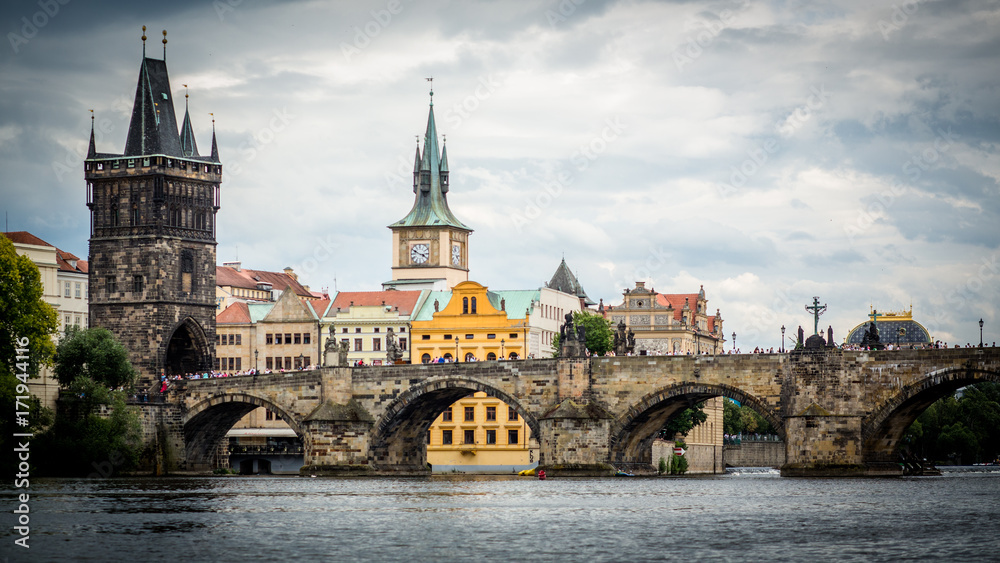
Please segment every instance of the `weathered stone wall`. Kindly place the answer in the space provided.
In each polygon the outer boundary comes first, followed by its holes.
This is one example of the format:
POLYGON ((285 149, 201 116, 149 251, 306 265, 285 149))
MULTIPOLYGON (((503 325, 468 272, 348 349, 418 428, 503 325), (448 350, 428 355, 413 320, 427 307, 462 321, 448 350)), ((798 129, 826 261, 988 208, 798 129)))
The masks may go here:
POLYGON ((785 465, 785 446, 783 442, 768 441, 756 442, 744 441, 740 444, 727 444, 723 446, 723 459, 726 467, 766 467, 779 468, 785 465))
MULTIPOLYGON (((719 474, 725 472, 723 447, 719 445, 699 444, 687 444, 685 448, 686 452, 684 456, 688 462, 688 474, 719 474)), ((660 440, 654 440, 652 447, 652 460, 654 468, 658 466, 661 457, 669 463, 670 458, 673 454, 673 449, 676 445, 674 441, 660 440)))

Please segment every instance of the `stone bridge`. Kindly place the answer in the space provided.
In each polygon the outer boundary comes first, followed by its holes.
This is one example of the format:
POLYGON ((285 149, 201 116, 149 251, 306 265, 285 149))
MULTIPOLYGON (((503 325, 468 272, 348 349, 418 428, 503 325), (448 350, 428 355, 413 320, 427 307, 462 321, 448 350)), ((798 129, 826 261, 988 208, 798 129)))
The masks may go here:
POLYGON ((305 442, 305 473, 345 474, 426 473, 426 432, 435 418, 453 402, 479 390, 504 401, 522 416, 540 445, 539 464, 553 474, 607 474, 616 466, 652 468, 651 443, 660 428, 675 412, 719 394, 753 407, 775 427, 785 443, 786 461, 782 475, 830 475, 899 474, 897 446, 906 428, 930 404, 964 386, 983 381, 1000 381, 1000 348, 955 349, 848 352, 835 349, 805 350, 784 354, 605 357, 589 359, 550 359, 350 368, 335 368, 248 377, 180 381, 170 393, 168 404, 144 409, 148 429, 155 426, 172 453, 176 470, 210 470, 221 439, 239 419, 260 405, 279 413, 305 442))

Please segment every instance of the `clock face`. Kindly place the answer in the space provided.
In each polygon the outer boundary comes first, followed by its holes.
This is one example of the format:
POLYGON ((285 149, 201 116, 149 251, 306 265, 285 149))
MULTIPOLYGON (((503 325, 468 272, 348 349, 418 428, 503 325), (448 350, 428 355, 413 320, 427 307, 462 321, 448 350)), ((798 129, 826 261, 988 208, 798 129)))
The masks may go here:
POLYGON ((452 248, 452 259, 453 265, 457 266, 461 265, 461 249, 460 245, 455 244, 452 248))
POLYGON ((411 261, 416 264, 421 264, 426 263, 429 257, 429 247, 425 244, 416 244, 411 248, 410 255, 411 261))

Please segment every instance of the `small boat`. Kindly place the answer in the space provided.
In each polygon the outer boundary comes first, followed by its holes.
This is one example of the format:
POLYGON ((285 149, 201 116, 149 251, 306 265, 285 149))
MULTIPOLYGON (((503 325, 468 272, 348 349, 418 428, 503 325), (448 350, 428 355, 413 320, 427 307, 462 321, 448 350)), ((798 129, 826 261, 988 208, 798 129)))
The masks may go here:
POLYGON ((634 474, 626 472, 621 470, 617 470, 615 474, 615 476, 622 477, 634 477, 634 474))
POLYGON ((523 470, 518 473, 519 476, 534 476, 535 474, 535 468, 530 468, 532 469, 527 469, 523 470))

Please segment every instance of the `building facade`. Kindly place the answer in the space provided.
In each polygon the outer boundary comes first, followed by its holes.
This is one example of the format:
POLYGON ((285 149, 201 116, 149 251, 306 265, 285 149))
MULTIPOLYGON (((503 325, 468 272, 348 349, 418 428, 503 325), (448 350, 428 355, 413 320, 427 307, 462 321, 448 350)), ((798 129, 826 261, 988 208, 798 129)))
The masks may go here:
POLYGON ((324 297, 314 294, 308 287, 301 284, 293 269, 289 267, 280 272, 273 272, 243 268, 240 262, 227 262, 222 266, 216 267, 216 307, 218 312, 224 310, 237 301, 254 302, 272 302, 277 300, 285 288, 290 287, 294 293, 304 300, 322 299, 324 297))
POLYGON ((645 288, 645 282, 636 282, 635 288, 624 290, 622 305, 605 307, 601 312, 610 321, 613 331, 620 321, 635 333, 635 353, 648 355, 711 354, 723 353, 725 342, 722 317, 718 310, 711 316, 707 311, 707 301, 703 287, 695 294, 664 294, 645 288))
POLYGON ((390 290, 369 292, 338 292, 332 302, 321 322, 321 341, 324 350, 331 335, 338 343, 345 342, 348 346, 348 361, 352 365, 359 361, 367 365, 384 365, 387 360, 387 340, 390 329, 403 353, 403 360, 410 361, 410 322, 412 314, 421 306, 429 290, 415 291, 404 291, 390 290))
POLYGON ((529 427, 514 409, 505 403, 482 392, 478 392, 451 405, 436 418, 428 431, 427 442, 427 459, 435 472, 472 472, 513 473, 536 466, 538 458, 538 443, 531 435, 529 427))
POLYGON ((198 152, 185 99, 185 117, 179 133, 166 62, 145 56, 145 36, 133 108, 124 151, 120 154, 97 153, 92 128, 88 155, 84 162, 87 206, 91 216, 89 258, 90 326, 108 328, 127 349, 133 366, 145 377, 153 377, 162 373, 179 374, 211 369, 215 352, 215 319, 216 215, 221 205, 222 168, 213 131, 211 154, 203 157, 198 152))
POLYGON ((288 287, 275 303, 255 303, 237 302, 218 315, 216 344, 217 356, 213 367, 215 371, 230 373, 248 372, 253 369, 261 371, 288 371, 318 366, 322 361, 319 334, 319 320, 331 302, 322 300, 303 301, 288 287))
POLYGON ((410 358, 412 363, 426 363, 442 359, 446 361, 487 361, 502 358, 515 359, 527 356, 526 342, 529 331, 529 308, 536 291, 518 292, 490 292, 488 288, 472 281, 458 283, 451 291, 429 291, 423 305, 411 322, 411 349, 410 358), (508 295, 513 301, 507 302, 508 295))

